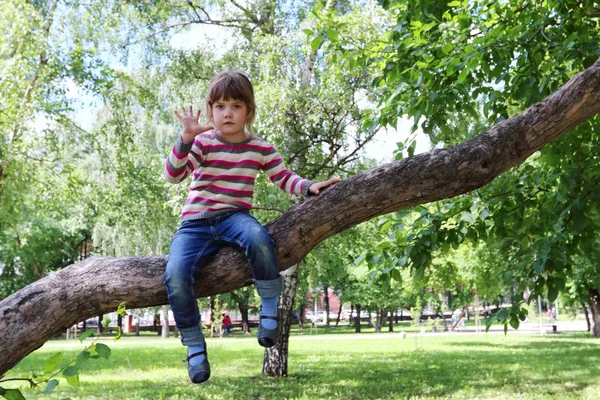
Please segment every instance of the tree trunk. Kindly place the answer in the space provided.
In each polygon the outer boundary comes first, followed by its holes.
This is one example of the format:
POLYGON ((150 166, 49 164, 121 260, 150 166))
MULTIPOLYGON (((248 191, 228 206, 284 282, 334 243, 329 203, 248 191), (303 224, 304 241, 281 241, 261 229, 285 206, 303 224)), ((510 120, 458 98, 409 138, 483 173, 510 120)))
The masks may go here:
POLYGON ((161 314, 162 324, 161 337, 164 338, 168 338, 169 336, 169 325, 168 312, 169 308, 166 304, 161 307, 161 314))
POLYGON ((303 303, 300 307, 298 314, 299 314, 298 328, 299 330, 303 330, 304 329, 303 324, 303 322, 305 318, 305 303, 303 303))
MULTIPOLYGON (((456 196, 481 187, 529 156, 557 137, 600 112, 600 59, 590 67, 576 75, 554 94, 515 117, 501 122, 462 144, 402 159, 356 175, 325 190, 321 194, 291 208, 266 226, 274 240, 281 271, 301 260, 309 251, 326 238, 372 218, 408 207, 456 196)), ((77 322, 101 313, 115 311, 121 302, 126 302, 128 309, 168 304, 163 280, 166 256, 130 258, 92 257, 76 263, 29 285, 0 302, 0 376, 25 356, 41 346, 51 337, 77 322)), ((228 292, 252 283, 246 259, 242 252, 231 248, 223 248, 201 272, 195 288, 198 298, 228 292)))
POLYGON ((361 315, 361 306, 360 304, 356 304, 355 309, 356 309, 355 326, 355 333, 360 333, 361 331, 361 319, 360 321, 361 315))
POLYGON ((288 352, 290 328, 293 317, 293 304, 299 277, 299 263, 281 274, 283 281, 283 288, 279 303, 279 316, 280 332, 278 341, 276 345, 270 348, 265 349, 263 364, 263 374, 269 376, 276 376, 280 377, 287 376, 288 364, 288 352))
POLYGON ((586 319, 587 327, 587 331, 590 332, 591 332, 592 328, 591 327, 591 323, 589 313, 586 304, 583 302, 581 302, 581 303, 584 313, 586 319))
POLYGON ((328 291, 329 291, 328 287, 325 287, 324 290, 324 298, 323 298, 325 314, 325 325, 328 329, 330 327, 329 318, 329 313, 330 309, 329 302, 329 298, 328 291))
POLYGON ((466 315, 469 304, 467 304, 461 311, 461 313, 456 320, 452 325, 450 330, 453 331, 458 326, 461 321, 465 316, 466 315))
POLYGON ((382 308, 377 308, 376 310, 375 327, 375 331, 376 333, 380 333, 381 331, 381 327, 383 323, 383 316, 384 312, 382 308))
POLYGON ((102 334, 104 330, 104 328, 102 324, 103 320, 103 315, 101 314, 99 315, 98 316, 97 333, 100 334, 102 334))
POLYGON ((136 319, 136 322, 134 326, 135 330, 135 336, 140 336, 140 320, 139 315, 136 319))
POLYGON ((590 306, 592 313, 593 324, 592 331, 594 335, 598 338, 600 338, 600 294, 598 289, 589 289, 590 299, 590 306))
POLYGON ((248 313, 248 307, 241 303, 238 303, 238 307, 242 318, 242 330, 243 334, 249 334, 250 332, 249 322, 248 313))
POLYGON ((242 318, 242 333, 246 334, 250 333, 249 320, 248 314, 249 314, 248 306, 249 300, 248 301, 249 294, 241 290, 240 293, 232 292, 231 295, 232 299, 237 303, 240 314, 242 318))
POLYGON ((349 318, 349 324, 351 324, 354 312, 354 305, 355 304, 351 303, 351 312, 349 318))
POLYGON ((337 315, 336 322, 335 326, 339 326, 339 324, 343 307, 343 305, 341 300, 340 298, 340 303, 337 315))
MULTIPOLYGON (((389 332, 393 332, 394 324, 394 315, 391 309, 390 308, 389 314, 390 312, 389 323, 389 332)), ((386 318, 387 316, 387 310, 386 312, 386 318)))

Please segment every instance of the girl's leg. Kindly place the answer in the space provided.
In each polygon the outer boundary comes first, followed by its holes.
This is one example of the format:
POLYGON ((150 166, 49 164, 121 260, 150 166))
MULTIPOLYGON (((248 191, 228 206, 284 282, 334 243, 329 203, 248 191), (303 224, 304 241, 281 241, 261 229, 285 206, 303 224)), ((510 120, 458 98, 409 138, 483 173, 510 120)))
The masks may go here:
POLYGON ((245 253, 248 258, 252 275, 259 295, 261 299, 261 316, 259 334, 259 343, 266 348, 275 345, 278 335, 277 317, 278 311, 278 302, 282 284, 273 242, 268 232, 257 220, 247 213, 239 212, 230 216, 218 225, 218 235, 220 239, 239 246, 245 253))
POLYGON ((194 291, 194 283, 202 265, 207 258, 218 249, 217 243, 212 234, 209 226, 205 221, 184 221, 173 239, 165 273, 165 283, 169 300, 177 326, 182 336, 182 343, 188 347, 188 368, 190 379, 195 383, 205 382, 210 377, 210 369, 206 355, 205 340, 202 331, 199 312, 194 291))

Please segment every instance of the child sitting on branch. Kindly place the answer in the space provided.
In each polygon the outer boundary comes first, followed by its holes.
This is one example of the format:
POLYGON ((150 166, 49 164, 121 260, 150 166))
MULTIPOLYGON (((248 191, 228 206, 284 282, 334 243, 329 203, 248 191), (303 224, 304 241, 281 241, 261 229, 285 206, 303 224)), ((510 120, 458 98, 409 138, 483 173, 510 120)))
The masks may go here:
POLYGON ((282 285, 272 239, 266 229, 249 213, 252 208, 255 178, 262 169, 276 186, 290 194, 318 195, 321 189, 338 182, 340 178, 333 178, 323 182, 314 183, 299 176, 285 167, 282 158, 271 144, 251 134, 256 112, 253 88, 249 78, 239 71, 220 73, 211 81, 206 100, 207 120, 215 126, 203 126, 199 124, 200 111, 195 112, 190 104, 187 112, 182 106, 181 113, 174 111, 184 128, 166 160, 164 175, 170 183, 179 183, 192 175, 189 193, 182 211, 182 222, 172 241, 165 273, 165 285, 177 327, 181 333, 183 346, 187 346, 188 374, 193 383, 202 383, 210 378, 210 368, 194 288, 201 269, 222 246, 238 246, 248 258, 251 274, 261 300, 260 322, 257 340, 262 347, 275 346, 279 333, 277 307, 282 285))

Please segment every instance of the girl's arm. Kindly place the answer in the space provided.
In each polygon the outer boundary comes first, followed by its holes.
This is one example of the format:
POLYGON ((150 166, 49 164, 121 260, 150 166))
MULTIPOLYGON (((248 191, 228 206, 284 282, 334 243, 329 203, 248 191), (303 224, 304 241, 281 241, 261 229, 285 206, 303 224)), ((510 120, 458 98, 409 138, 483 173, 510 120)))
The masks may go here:
POLYGON ((165 164, 164 175, 167 181, 171 183, 179 183, 187 178, 189 174, 201 165, 203 160, 202 143, 196 136, 213 128, 210 126, 200 126, 198 122, 200 114, 199 110, 195 115, 190 104, 188 113, 182 106, 182 111, 181 115, 177 110, 173 111, 182 124, 183 128, 182 132, 167 158, 165 164))
POLYGON ((275 149, 271 147, 272 151, 268 156, 263 168, 267 174, 270 180, 282 190, 292 194, 301 194, 305 196, 320 195, 320 190, 340 181, 340 178, 332 178, 326 181, 316 183, 302 178, 293 172, 289 170, 284 166, 283 159, 275 149))

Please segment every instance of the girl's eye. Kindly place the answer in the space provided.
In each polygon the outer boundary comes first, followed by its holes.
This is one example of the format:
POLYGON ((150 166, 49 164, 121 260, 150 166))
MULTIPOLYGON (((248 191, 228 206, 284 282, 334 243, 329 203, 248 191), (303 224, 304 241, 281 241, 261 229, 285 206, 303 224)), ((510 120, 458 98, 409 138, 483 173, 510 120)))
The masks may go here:
POLYGON ((217 105, 216 107, 217 109, 221 109, 224 107, 221 105, 217 105))
POLYGON ((241 108, 241 106, 239 105, 235 105, 236 110, 237 109, 241 108))

